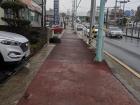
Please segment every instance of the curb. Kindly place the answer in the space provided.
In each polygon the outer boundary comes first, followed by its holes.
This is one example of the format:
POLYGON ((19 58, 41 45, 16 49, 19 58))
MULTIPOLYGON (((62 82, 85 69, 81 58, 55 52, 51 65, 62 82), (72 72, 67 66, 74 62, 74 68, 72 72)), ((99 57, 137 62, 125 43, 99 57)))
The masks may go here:
POLYGON ((52 51, 54 49, 55 45, 53 44, 48 44, 48 45, 46 44, 41 50, 32 57, 30 59, 28 63, 29 64, 26 64, 24 68, 14 76, 12 78, 8 79, 8 81, 3 85, 2 86, 0 90, 2 90, 5 94, 6 92, 6 96, 2 96, 1 95, 0 101, 1 105, 16 105, 23 96, 25 93, 29 85, 32 81, 41 67, 44 62, 52 51), (7 88, 4 87, 8 87, 8 90, 7 92, 7 88), (8 95, 11 94, 12 96, 12 97, 8 95), (18 83, 17 81, 18 79, 18 83), (14 96, 13 94, 14 92, 14 96), (5 98, 6 97, 6 100, 5 98))
MULTIPOLYGON (((131 72, 133 75, 140 79, 140 74, 137 72, 135 72, 137 71, 128 66, 124 63, 118 59, 117 58, 106 51, 104 49, 104 54, 105 54, 116 62, 122 66, 127 69, 127 71, 131 72)), ((140 55, 129 51, 129 53, 131 53, 135 55, 136 56, 140 56, 140 55)), ((117 46, 117 45, 113 45, 117 47, 121 49, 123 48, 117 46)), ((92 47, 96 48, 93 44, 92 47)), ((127 49, 123 49, 123 50, 127 51, 127 49)), ((112 45, 114 44, 111 43, 109 44, 113 44, 112 45)))
POLYGON ((125 68, 134 75, 140 79, 140 75, 137 71, 136 73, 136 70, 133 69, 125 64, 121 61, 119 60, 115 57, 109 53, 105 51, 104 52, 105 54, 118 63, 125 68))

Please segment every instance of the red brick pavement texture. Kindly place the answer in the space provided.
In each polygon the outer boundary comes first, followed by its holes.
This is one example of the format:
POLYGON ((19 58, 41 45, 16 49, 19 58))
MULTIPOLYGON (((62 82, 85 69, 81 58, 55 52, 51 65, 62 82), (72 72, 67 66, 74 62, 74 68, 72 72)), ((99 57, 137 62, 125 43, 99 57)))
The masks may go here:
POLYGON ((57 45, 49 56, 46 60, 42 66, 34 79, 29 86, 25 94, 21 99, 17 105, 139 105, 138 103, 133 97, 123 86, 112 74, 110 70, 110 69, 105 62, 101 63, 98 63, 94 62, 94 59, 95 53, 88 49, 86 45, 82 40, 81 40, 74 34, 69 30, 67 30, 62 38, 62 43, 57 45))

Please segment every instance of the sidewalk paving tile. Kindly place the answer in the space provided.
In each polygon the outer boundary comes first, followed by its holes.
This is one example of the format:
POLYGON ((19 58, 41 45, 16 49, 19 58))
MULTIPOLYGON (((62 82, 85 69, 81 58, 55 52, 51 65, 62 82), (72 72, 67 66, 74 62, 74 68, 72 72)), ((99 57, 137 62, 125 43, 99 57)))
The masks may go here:
POLYGON ((87 48, 86 44, 81 40, 74 34, 69 30, 66 30, 63 37, 62 38, 62 42, 56 46, 50 55, 46 60, 40 69, 36 76, 32 82, 29 86, 25 94, 19 102, 18 105, 139 105, 137 101, 134 98, 126 89, 112 74, 110 70, 110 69, 105 62, 101 63, 98 63, 94 62, 95 53, 87 48))

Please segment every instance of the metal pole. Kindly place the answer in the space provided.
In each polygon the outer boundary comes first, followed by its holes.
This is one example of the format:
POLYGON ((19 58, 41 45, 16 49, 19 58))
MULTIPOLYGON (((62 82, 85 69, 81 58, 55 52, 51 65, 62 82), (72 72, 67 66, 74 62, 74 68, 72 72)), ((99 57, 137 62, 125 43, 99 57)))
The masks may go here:
POLYGON ((103 35, 105 34, 103 29, 104 27, 104 12, 105 4, 106 0, 101 0, 100 3, 100 8, 99 21, 99 32, 97 36, 96 43, 97 41, 96 46, 96 56, 95 60, 98 62, 102 62, 103 60, 103 38, 104 36, 103 35))
POLYGON ((90 18, 90 27, 89 40, 89 44, 91 44, 92 38, 92 26, 95 25, 96 21, 95 19, 96 15, 96 0, 91 0, 91 5, 90 18))
POLYGON ((44 0, 45 4, 44 2, 44 16, 45 14, 44 19, 44 25, 46 28, 46 16, 47 15, 46 11, 47 13, 46 8, 46 2, 48 1, 44 0))
POLYGON ((114 10, 115 14, 114 17, 116 20, 116 16, 117 8, 117 2, 119 1, 116 0, 115 5, 115 12, 114 10))
POLYGON ((73 0, 72 3, 72 28, 74 31, 74 12, 75 4, 75 0, 73 0))
POLYGON ((75 0, 75 30, 74 28, 76 34, 77 32, 77 0, 75 0))
POLYGON ((42 17, 41 22, 41 26, 44 27, 44 0, 42 0, 42 17))
POLYGON ((123 18, 125 14, 125 0, 124 0, 123 11, 123 18))
POLYGON ((109 8, 107 8, 106 20, 106 28, 108 28, 108 20, 109 8))

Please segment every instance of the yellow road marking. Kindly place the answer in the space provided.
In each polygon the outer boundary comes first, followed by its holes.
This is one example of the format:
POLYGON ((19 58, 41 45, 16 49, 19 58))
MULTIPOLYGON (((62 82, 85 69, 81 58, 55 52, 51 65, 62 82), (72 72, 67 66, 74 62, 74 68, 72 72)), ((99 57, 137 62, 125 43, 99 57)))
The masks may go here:
MULTIPOLYGON (((104 51, 105 54, 114 60, 125 68, 134 75, 138 78, 140 79, 140 74, 137 72, 135 72, 137 71, 131 68, 127 65, 125 64, 121 61, 106 51, 104 51)), ((92 47, 96 48, 96 46, 94 46, 92 47)))
POLYGON ((140 74, 136 72, 137 71, 133 69, 128 66, 118 59, 109 53, 105 51, 104 52, 105 54, 117 62, 124 67, 133 74, 140 79, 140 74))

